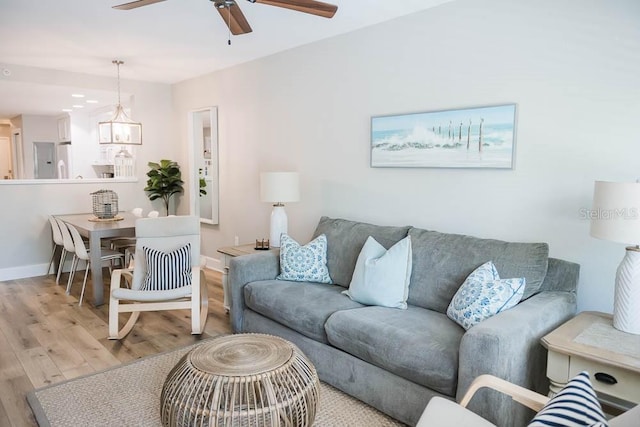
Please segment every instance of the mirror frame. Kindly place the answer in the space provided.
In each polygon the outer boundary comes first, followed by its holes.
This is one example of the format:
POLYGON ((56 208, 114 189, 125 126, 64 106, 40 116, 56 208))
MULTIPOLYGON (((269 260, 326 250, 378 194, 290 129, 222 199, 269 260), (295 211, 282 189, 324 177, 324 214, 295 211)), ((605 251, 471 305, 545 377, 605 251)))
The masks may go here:
POLYGON ((219 225, 219 142, 217 106, 211 106, 193 110, 188 112, 188 125, 189 159, 191 173, 190 180, 190 186, 192 195, 191 206, 191 214, 199 217, 201 223, 215 225, 219 225), (203 132, 196 133, 195 126, 202 121, 196 119, 197 115, 209 111, 211 147, 210 164, 205 167, 204 142, 203 132), (210 178, 211 185, 207 185, 208 196, 210 191, 212 209, 211 214, 211 218, 202 218, 201 211, 200 180, 202 175, 200 171, 206 167, 207 173, 204 179, 210 178))

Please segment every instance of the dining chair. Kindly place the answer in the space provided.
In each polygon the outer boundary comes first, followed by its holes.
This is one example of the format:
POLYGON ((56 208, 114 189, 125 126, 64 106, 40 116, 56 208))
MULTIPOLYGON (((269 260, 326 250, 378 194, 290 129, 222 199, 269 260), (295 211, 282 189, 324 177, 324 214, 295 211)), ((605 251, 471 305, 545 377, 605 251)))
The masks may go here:
MULTIPOLYGON (((65 222, 59 219, 54 217, 57 224, 63 240, 63 247, 60 259, 58 271, 56 277, 56 285, 60 284, 59 283, 60 277, 63 270, 67 255, 70 253, 73 254, 75 253, 75 246, 73 240, 65 222)), ((71 271, 70 269, 69 275, 71 275, 71 271)))
MULTIPOLYGON (((125 266, 132 266, 133 260, 135 256, 135 247, 136 237, 121 237, 119 238, 115 238, 111 240, 111 249, 123 251, 125 258, 125 266)), ((137 217, 142 217, 142 208, 136 208, 131 212, 137 217)), ((156 218, 160 215, 158 211, 150 211, 148 214, 148 218, 156 218)))
MULTIPOLYGON (((66 295, 70 294, 71 287, 75 273, 80 260, 85 261, 85 271, 81 293, 79 301, 81 307, 85 291, 88 274, 90 268, 90 253, 87 249, 83 240, 77 229, 72 225, 65 223, 73 242, 75 251, 70 274, 69 277, 66 290, 66 295)), ((110 272, 112 272, 113 261, 118 260, 122 268, 124 265, 124 255, 117 251, 105 248, 101 248, 101 262, 110 261, 110 272)))
MULTIPOLYGON (((131 247, 135 247, 135 237, 115 237, 108 240, 109 244, 108 248, 115 250, 125 253, 125 259, 126 257, 126 249, 131 247)), ((137 218, 143 217, 143 209, 138 207, 131 210, 131 213, 137 218)), ((128 265, 128 263, 125 264, 128 265)))
MULTIPOLYGON (((109 240, 110 244, 109 245, 110 248, 116 251, 122 252, 124 256, 125 265, 129 265, 133 259, 133 253, 136 246, 136 237, 115 237, 109 240)), ((142 218, 142 208, 135 208, 130 211, 137 218, 142 218)), ((150 211, 149 214, 149 218, 153 218, 152 217, 153 212, 159 213, 157 211, 150 211)))
POLYGON ((200 222, 197 216, 173 216, 175 217, 145 218, 136 221, 136 251, 139 255, 134 258, 134 268, 114 270, 111 277, 111 289, 109 305, 109 339, 122 339, 131 331, 141 312, 166 310, 187 309, 191 311, 191 324, 192 334, 202 334, 206 322, 208 311, 208 301, 206 284, 200 254, 200 222), (132 313, 123 327, 119 328, 119 313, 132 313), (131 277, 131 289, 121 288, 121 281, 127 276, 131 277))
MULTIPOLYGON (((53 216, 49 216, 48 220, 50 224, 52 232, 52 237, 53 245, 52 252, 49 265, 48 266, 47 273, 48 275, 53 263, 56 251, 59 247, 64 252, 64 243, 60 228, 56 220, 53 216)), ((61 268, 62 264, 63 263, 59 263, 58 270, 61 268)), ((55 269, 53 273, 57 273, 55 269)), ((58 282, 55 283, 58 284, 58 282)))

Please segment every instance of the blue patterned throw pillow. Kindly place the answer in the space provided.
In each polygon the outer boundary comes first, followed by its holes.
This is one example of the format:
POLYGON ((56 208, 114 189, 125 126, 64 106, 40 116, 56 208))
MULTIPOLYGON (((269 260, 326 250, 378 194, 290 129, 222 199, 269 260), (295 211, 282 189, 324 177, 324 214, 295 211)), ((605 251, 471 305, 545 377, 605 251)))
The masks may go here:
POLYGON ((590 381, 588 372, 583 371, 567 383, 538 413, 527 427, 561 426, 566 427, 579 427, 583 426, 600 427, 607 427, 608 424, 594 390, 590 381))
POLYGON ((319 236, 304 246, 300 246, 297 242, 286 234, 282 234, 281 238, 280 255, 280 275, 276 278, 280 280, 299 281, 304 281, 322 283, 332 283, 328 270, 327 263, 327 240, 324 234, 319 236))
POLYGON ((501 279, 493 263, 489 261, 474 270, 465 280, 454 296, 447 310, 447 316, 467 330, 482 321, 514 306, 521 300, 525 286, 525 278, 501 279))

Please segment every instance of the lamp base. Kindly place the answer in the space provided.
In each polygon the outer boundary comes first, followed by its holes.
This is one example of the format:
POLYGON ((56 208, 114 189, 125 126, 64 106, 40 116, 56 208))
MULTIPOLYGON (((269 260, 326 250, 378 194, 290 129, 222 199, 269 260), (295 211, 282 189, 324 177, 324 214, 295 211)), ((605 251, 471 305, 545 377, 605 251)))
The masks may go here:
POLYGON ((640 335, 640 249, 637 247, 627 247, 625 256, 617 269, 614 299, 614 305, 613 324, 614 328, 624 332, 640 335))
POLYGON ((284 205, 280 204, 273 205, 273 210, 271 214, 270 231, 270 247, 280 247, 281 235, 288 232, 288 221, 286 213, 284 209, 284 205))

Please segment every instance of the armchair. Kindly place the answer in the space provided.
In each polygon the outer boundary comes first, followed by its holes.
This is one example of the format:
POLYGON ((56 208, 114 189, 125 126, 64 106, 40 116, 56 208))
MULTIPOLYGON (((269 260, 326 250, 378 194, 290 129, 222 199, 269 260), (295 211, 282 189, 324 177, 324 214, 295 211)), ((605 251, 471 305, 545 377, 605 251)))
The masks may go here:
POLYGON ((191 310, 192 334, 202 334, 206 322, 208 311, 208 301, 206 284, 200 261, 200 225, 199 218, 192 216, 174 216, 158 218, 143 218, 136 221, 136 251, 139 255, 134 258, 134 268, 114 270, 111 277, 109 312, 109 339, 122 339, 130 332, 142 311, 151 311, 185 309, 191 310), (145 256, 145 249, 159 251, 159 258, 175 258, 174 254, 181 250, 185 251, 186 244, 190 244, 191 274, 191 284, 184 286, 171 286, 177 272, 171 268, 161 268, 145 256), (161 290, 145 290, 145 278, 152 278, 155 283, 160 285, 161 290), (120 313, 132 313, 125 325, 119 330, 118 318, 120 313), (123 277, 129 277, 131 284, 131 289, 121 287, 123 277))
MULTIPOLYGON (((433 397, 429 402, 418 422, 416 427, 456 427, 460 426, 473 427, 495 427, 495 425, 466 408, 478 390, 485 388, 493 389, 509 397, 513 400, 524 405, 537 412, 541 410, 549 400, 548 397, 532 391, 494 376, 485 374, 478 377, 474 380, 459 403, 439 397, 433 397)), ((640 404, 628 411, 608 421, 610 427, 631 427, 636 426, 640 417, 640 404)))

